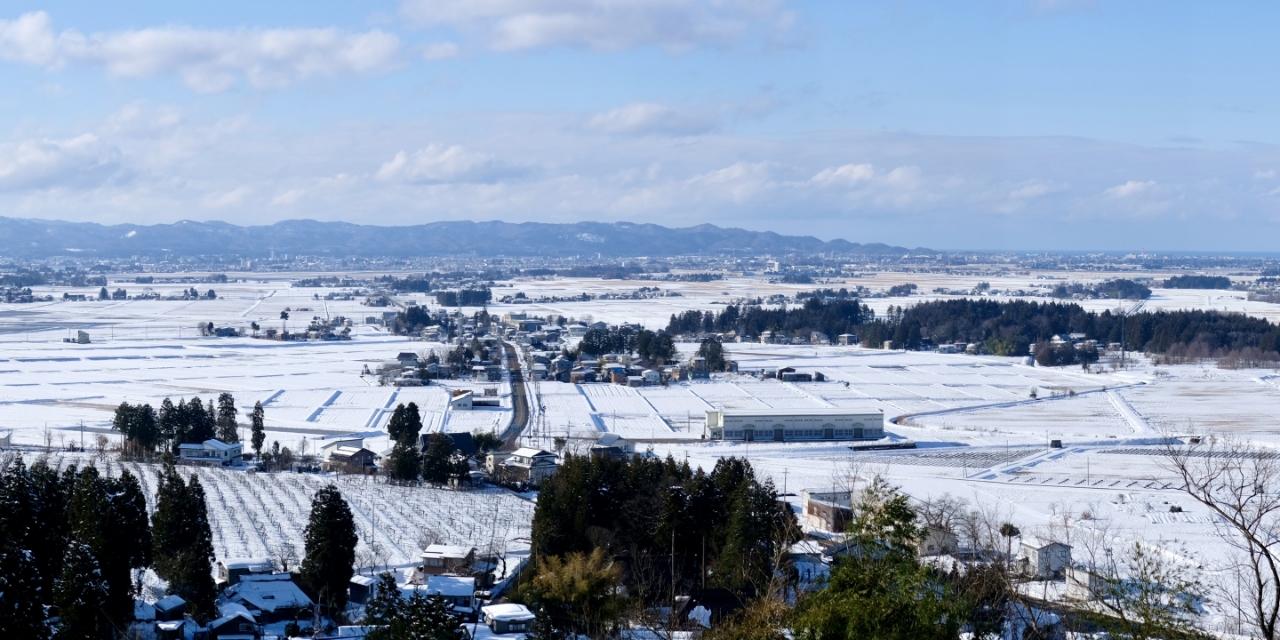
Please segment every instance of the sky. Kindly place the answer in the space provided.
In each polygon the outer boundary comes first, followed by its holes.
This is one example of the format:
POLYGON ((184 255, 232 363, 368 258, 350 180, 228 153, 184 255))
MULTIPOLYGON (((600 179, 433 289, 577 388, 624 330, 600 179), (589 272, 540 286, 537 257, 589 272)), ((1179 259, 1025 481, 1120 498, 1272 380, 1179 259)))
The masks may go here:
POLYGON ((715 225, 935 249, 1165 251, 1276 251, 1280 220, 1280 101, 1280 3, 1076 0, 979 0, 961 3, 904 0, 409 0, 240 2, 19 2, 0 10, 0 216, 139 224, 215 219, 243 225, 304 218, 389 226, 451 220, 651 222, 668 226, 715 225))

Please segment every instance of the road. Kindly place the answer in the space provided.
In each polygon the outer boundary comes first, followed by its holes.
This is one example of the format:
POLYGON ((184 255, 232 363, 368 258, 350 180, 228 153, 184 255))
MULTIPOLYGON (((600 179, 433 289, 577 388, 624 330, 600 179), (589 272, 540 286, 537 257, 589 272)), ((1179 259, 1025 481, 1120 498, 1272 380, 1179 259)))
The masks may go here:
POLYGON ((500 450, 508 451, 515 450, 518 446, 517 442, 520 435, 528 424, 530 414, 529 402, 518 352, 510 343, 503 342, 510 374, 510 383, 512 391, 513 416, 511 424, 502 434, 503 445, 500 450))

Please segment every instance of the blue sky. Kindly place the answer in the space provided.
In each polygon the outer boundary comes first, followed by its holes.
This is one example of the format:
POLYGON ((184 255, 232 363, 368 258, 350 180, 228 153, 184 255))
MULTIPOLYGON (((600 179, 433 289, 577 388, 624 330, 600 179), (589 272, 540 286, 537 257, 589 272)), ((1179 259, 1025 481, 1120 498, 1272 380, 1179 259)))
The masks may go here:
POLYGON ((945 249, 1273 251, 1280 224, 1280 39, 1274 38, 1280 4, 1084 0, 981 0, 977 2, 728 0, 413 0, 361 2, 7 3, 0 24, 0 216, 147 223, 194 219, 257 225, 295 217, 396 225, 448 219, 643 221, 675 226, 703 223, 945 249))

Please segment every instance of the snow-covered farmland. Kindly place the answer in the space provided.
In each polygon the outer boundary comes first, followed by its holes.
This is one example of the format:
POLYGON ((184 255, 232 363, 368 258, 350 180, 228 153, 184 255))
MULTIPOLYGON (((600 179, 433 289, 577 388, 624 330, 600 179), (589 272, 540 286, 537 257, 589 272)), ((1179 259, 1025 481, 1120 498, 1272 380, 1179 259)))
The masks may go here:
MULTIPOLYGON (((205 491, 215 551, 219 557, 269 557, 279 561, 292 558, 294 563, 303 556, 303 538, 313 494, 327 484, 335 484, 351 506, 360 537, 358 553, 363 565, 405 565, 419 561, 424 541, 473 546, 501 553, 527 550, 533 502, 500 488, 462 491, 392 485, 361 476, 323 476, 311 474, 255 474, 215 468, 180 466, 182 476, 196 475, 205 491)), ((159 465, 116 461, 112 455, 96 460, 85 454, 54 452, 46 457, 54 467, 95 465, 103 474, 115 476, 126 469, 138 477, 147 496, 149 509, 153 509, 159 465)), ((28 465, 43 454, 28 452, 24 456, 28 465)))

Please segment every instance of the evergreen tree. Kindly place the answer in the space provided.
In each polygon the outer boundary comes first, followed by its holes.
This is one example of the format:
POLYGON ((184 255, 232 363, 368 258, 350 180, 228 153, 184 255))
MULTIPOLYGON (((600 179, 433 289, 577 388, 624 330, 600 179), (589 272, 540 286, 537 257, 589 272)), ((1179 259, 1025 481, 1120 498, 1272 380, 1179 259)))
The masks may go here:
POLYGON ((216 420, 217 432, 217 438, 224 443, 239 443, 238 426, 236 420, 238 412, 232 394, 225 392, 219 395, 216 420))
POLYGON ((216 418, 213 411, 212 401, 208 410, 205 409, 203 402, 197 397, 193 397, 186 405, 184 416, 186 420, 186 432, 180 443, 200 443, 216 437, 216 418))
POLYGON ((390 573, 382 573, 378 577, 373 596, 365 605, 365 614, 364 625, 388 625, 394 620, 402 616, 405 602, 393 577, 390 573))
POLYGON ((333 484, 318 490, 314 496, 308 525, 305 531, 305 557, 301 568, 302 578, 319 597, 320 601, 334 611, 341 611, 346 605, 348 584, 354 572, 355 550, 358 539, 351 510, 339 491, 333 484))
POLYGON ((40 582, 40 592, 47 597, 53 593, 56 581, 61 574, 68 538, 67 503, 70 483, 61 478, 57 471, 48 466, 46 460, 40 459, 28 471, 33 499, 31 504, 30 535, 22 547, 32 554, 40 582))
POLYGON ((404 483, 415 482, 421 474, 421 465, 417 449, 406 445, 398 441, 393 447, 387 467, 387 474, 393 480, 404 483))
POLYGON ((397 405, 388 421, 387 426, 388 435, 393 442, 397 442, 401 441, 401 434, 405 431, 406 413, 406 406, 402 403, 397 405))
POLYGON ((263 445, 265 441, 265 417, 264 410, 260 401, 255 403, 251 416, 251 443, 255 453, 255 457, 260 458, 263 445))
POLYGON ((22 458, 18 456, 0 478, 0 637, 30 638, 45 637, 49 634, 44 622, 46 616, 42 605, 48 600, 46 591, 42 590, 41 578, 34 554, 28 545, 39 533, 34 527, 37 508, 35 504, 35 490, 22 458))
POLYGON ((455 446, 452 439, 442 433, 432 433, 428 436, 426 451, 423 456, 422 473, 424 480, 433 484, 440 485, 446 484, 451 476, 455 474, 455 467, 453 459, 455 451, 455 446))
POLYGON ((125 627, 133 620, 133 583, 130 563, 136 554, 132 548, 137 542, 124 539, 114 500, 115 482, 101 477, 96 468, 91 466, 82 470, 70 498, 68 515, 72 545, 82 544, 94 558, 106 590, 101 612, 110 625, 125 627))
POLYGON ((112 428, 122 434, 127 440, 126 448, 139 455, 149 455, 153 453, 162 436, 156 413, 149 404, 131 405, 124 401, 117 408, 113 417, 112 428))
POLYGON ((213 616, 216 591, 212 576, 213 546, 203 489, 194 474, 185 484, 171 463, 162 470, 157 488, 156 509, 152 516, 153 556, 155 573, 170 583, 170 593, 178 595, 188 602, 192 615, 198 620, 207 620, 213 616))
POLYGON ((114 629, 104 612, 107 605, 109 588, 96 556, 87 544, 74 540, 66 549, 61 573, 55 584, 53 600, 59 615, 59 627, 54 637, 59 640, 108 640, 114 637, 114 629))
POLYGON ((158 423, 160 439, 165 442, 167 447, 174 447, 179 443, 182 435, 180 426, 181 420, 179 408, 167 397, 162 401, 158 414, 158 423))
POLYGON ((419 435, 422 428, 422 421, 420 412, 416 403, 410 402, 407 406, 403 404, 398 405, 388 423, 388 433, 393 441, 404 443, 409 446, 416 448, 419 435))

